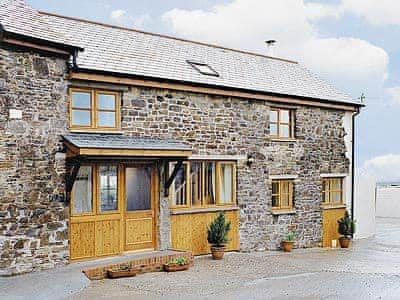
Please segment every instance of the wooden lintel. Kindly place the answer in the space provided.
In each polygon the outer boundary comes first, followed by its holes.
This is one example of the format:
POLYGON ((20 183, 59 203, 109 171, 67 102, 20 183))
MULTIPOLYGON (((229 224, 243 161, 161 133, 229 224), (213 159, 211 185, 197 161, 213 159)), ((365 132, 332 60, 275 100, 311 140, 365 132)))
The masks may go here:
POLYGON ((357 111, 358 104, 348 104, 317 99, 299 98, 288 96, 279 96, 269 95, 259 92, 250 92, 242 91, 221 87, 208 87, 196 85, 188 83, 175 83, 163 81, 114 76, 114 75, 97 74, 86 72, 71 72, 69 75, 69 79, 71 79, 109 83, 128 85, 142 87, 148 87, 191 92, 198 93, 221 96, 235 97, 239 98, 273 102, 278 103, 294 104, 343 110, 352 111, 357 111))
POLYGON ((183 160, 178 160, 174 167, 174 168, 170 176, 168 178, 169 168, 169 162, 166 162, 167 165, 168 163, 168 167, 166 167, 166 170, 164 170, 166 176, 164 177, 168 180, 165 181, 164 188, 164 192, 166 197, 168 197, 169 193, 169 189, 178 172, 181 167, 183 163, 183 160))

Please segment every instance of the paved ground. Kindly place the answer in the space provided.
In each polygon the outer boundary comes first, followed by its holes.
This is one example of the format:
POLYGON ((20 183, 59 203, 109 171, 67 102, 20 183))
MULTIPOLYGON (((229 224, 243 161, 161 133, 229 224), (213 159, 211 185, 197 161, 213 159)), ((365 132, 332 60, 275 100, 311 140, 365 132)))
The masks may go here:
MULTIPOLYGON (((150 273, 127 279, 94 281, 89 284, 84 283, 75 295, 58 281, 59 294, 46 294, 53 299, 65 296, 74 299, 116 298, 121 299, 246 299, 379 299, 400 299, 400 219, 378 219, 377 236, 372 239, 356 241, 350 250, 299 249, 289 254, 280 252, 234 253, 227 254, 223 261, 214 261, 207 257, 196 258, 194 266, 188 271, 176 273, 150 273)), ((33 281, 40 280, 38 276, 47 272, 34 274, 33 281)), ((15 278, 28 278, 29 275, 15 278)), ((0 296, 3 289, 0 284, 0 296)), ((45 293, 42 298, 47 298, 45 293)), ((34 286, 44 286, 39 284, 34 286)))

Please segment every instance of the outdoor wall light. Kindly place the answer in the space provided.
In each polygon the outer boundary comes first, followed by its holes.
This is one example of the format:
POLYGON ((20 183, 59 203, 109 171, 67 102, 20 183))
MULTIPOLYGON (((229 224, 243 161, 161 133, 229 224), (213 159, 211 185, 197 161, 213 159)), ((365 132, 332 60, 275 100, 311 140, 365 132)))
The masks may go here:
POLYGON ((251 167, 251 166, 254 162, 255 160, 253 156, 252 155, 248 155, 247 160, 247 166, 250 167, 251 167))

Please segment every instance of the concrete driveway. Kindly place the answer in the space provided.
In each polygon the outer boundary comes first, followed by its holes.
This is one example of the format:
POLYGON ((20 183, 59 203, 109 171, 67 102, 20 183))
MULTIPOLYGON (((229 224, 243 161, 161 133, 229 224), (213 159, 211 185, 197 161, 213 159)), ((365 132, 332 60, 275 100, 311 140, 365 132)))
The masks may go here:
POLYGON ((356 241, 351 249, 347 250, 341 249, 330 250, 320 249, 299 249, 289 254, 276 251, 252 253, 229 253, 223 261, 213 261, 208 257, 200 257, 195 260, 195 265, 188 272, 172 273, 152 273, 139 275, 135 278, 108 280, 93 282, 79 294, 73 295, 72 299, 112 298, 161 299, 297 299, 400 299, 400 219, 378 219, 377 236, 372 239, 356 241))
POLYGON ((287 299, 400 299, 400 219, 377 219, 377 233, 376 238, 356 241, 351 249, 346 250, 342 249, 329 250, 323 249, 300 249, 290 253, 274 251, 251 253, 228 253, 223 261, 213 261, 207 256, 196 258, 195 264, 189 271, 174 273, 149 273, 130 278, 116 280, 88 281, 81 271, 83 265, 75 263, 63 268, 8 278, 0 278, 0 299, 7 299, 133 299, 287 299))

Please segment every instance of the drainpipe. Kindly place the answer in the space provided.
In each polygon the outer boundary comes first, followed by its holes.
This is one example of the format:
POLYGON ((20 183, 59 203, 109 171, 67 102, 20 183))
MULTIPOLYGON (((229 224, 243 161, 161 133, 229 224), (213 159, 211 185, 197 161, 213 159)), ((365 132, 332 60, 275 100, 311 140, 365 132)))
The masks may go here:
POLYGON ((354 218, 354 208, 355 192, 355 188, 354 190, 355 184, 355 124, 356 118, 360 113, 360 108, 357 108, 357 110, 352 116, 352 172, 352 180, 351 187, 352 185, 351 205, 351 216, 353 220, 354 218))

